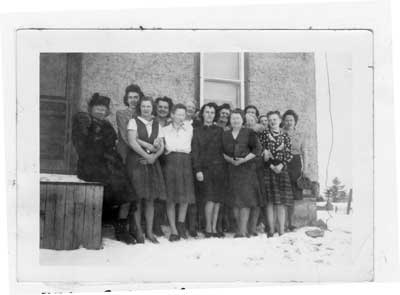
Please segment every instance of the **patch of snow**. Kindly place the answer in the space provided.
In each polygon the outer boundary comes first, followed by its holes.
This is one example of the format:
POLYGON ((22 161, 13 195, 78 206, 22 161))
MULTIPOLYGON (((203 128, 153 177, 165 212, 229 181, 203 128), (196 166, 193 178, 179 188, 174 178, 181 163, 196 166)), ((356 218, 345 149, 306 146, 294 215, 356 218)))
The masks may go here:
POLYGON ((328 222, 328 228, 323 237, 314 238, 307 236, 304 232, 317 228, 313 227, 305 227, 279 237, 267 238, 265 234, 260 234, 256 237, 235 239, 231 234, 221 239, 216 238, 206 239, 202 237, 196 239, 192 238, 172 243, 165 238, 159 238, 160 244, 152 244, 146 240, 146 244, 126 245, 115 240, 103 238, 103 250, 90 250, 82 249, 67 251, 60 251, 40 249, 40 261, 42 265, 97 265, 114 266, 131 265, 131 276, 137 281, 153 281, 156 277, 158 281, 206 281, 210 282, 247 281, 318 281, 338 279, 338 273, 343 272, 343 276, 351 269, 352 259, 351 243, 352 239, 351 228, 351 215, 337 214, 333 212, 318 211, 318 218, 328 222))

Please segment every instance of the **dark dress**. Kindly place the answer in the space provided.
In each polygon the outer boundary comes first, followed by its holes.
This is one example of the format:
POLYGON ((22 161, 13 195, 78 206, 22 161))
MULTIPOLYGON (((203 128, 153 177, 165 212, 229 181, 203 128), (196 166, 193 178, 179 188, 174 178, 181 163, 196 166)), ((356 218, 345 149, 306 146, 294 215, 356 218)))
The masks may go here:
MULTIPOLYGON (((227 177, 228 175, 228 194, 229 198, 228 202, 231 206, 241 208, 249 208, 259 206, 259 201, 262 196, 260 185, 257 175, 257 165, 255 159, 253 159, 236 167, 228 162, 227 177)), ((245 128, 243 127, 239 132, 237 138, 233 139, 232 130, 224 131, 223 136, 223 148, 226 155, 233 158, 241 158, 245 157, 250 153, 257 155, 261 153, 261 147, 256 134, 252 129, 245 128)))
POLYGON ((78 154, 77 173, 78 178, 87 181, 96 182, 100 182, 104 184, 104 193, 103 208, 110 206, 123 204, 123 203, 136 201, 136 196, 127 176, 121 157, 116 150, 116 145, 117 135, 111 123, 105 120, 99 120, 92 117, 87 113, 81 112, 74 115, 72 122, 72 142, 78 154))
MULTIPOLYGON (((267 194, 264 183, 264 160, 262 156, 262 150, 263 152, 262 148, 259 153, 254 160, 256 163, 256 170, 258 179, 260 186, 259 203, 259 207, 263 207, 267 204, 267 199, 266 194, 267 194)), ((260 143, 260 140, 261 132, 256 132, 257 137, 260 143)))
POLYGON ((269 150, 274 157, 264 164, 264 181, 267 199, 267 202, 277 205, 282 205, 293 206, 293 193, 287 167, 288 162, 292 159, 290 139, 288 135, 282 132, 274 133, 269 130, 264 130, 260 135, 260 141, 264 149, 269 150), (271 163, 273 165, 283 164, 284 166, 280 174, 275 173, 270 167, 271 163), (283 144, 283 148, 281 148, 283 144))
POLYGON ((205 179, 201 182, 196 181, 199 189, 199 194, 203 202, 211 201, 218 203, 223 203, 226 195, 226 162, 223 156, 223 150, 222 141, 223 129, 215 125, 209 126, 204 125, 194 129, 192 143, 192 157, 194 173, 202 172, 205 179))
MULTIPOLYGON (((139 199, 153 200, 157 199, 164 200, 166 199, 166 189, 162 171, 158 159, 152 164, 145 164, 139 163, 142 157, 132 149, 130 149, 127 154, 126 163, 129 177, 139 199)), ((153 144, 159 133, 159 123, 155 120, 153 120, 152 127, 152 132, 149 138, 145 124, 140 119, 136 118, 135 119, 137 126, 137 135, 140 140, 153 144)))

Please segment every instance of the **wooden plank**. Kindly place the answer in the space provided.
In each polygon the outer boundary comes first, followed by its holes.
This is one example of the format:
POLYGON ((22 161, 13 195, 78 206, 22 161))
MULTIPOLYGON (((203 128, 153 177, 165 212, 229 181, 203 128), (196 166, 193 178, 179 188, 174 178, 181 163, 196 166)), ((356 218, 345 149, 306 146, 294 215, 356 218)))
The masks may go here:
POLYGON ((66 187, 65 211, 64 228, 63 245, 63 249, 68 250, 74 249, 73 240, 74 215, 74 201, 75 193, 77 190, 75 185, 68 184, 66 187))
POLYGON ((85 185, 77 185, 75 190, 74 199, 74 213, 73 236, 73 248, 75 249, 79 248, 82 244, 83 240, 83 230, 84 220, 85 200, 86 196, 85 191, 86 190, 85 185))
POLYGON ((63 244, 64 229, 65 209, 66 191, 66 187, 68 186, 61 184, 56 184, 55 186, 57 191, 55 219, 55 249, 58 250, 63 250, 64 242, 63 244))
POLYGON ((46 198, 47 186, 44 184, 40 184, 40 248, 43 248, 44 230, 45 223, 46 205, 46 198))
POLYGON ((54 249, 55 245, 55 216, 56 202, 57 194, 56 190, 55 185, 51 184, 46 184, 47 188, 46 191, 46 203, 45 220, 44 229, 43 244, 43 248, 54 249))
POLYGON ((85 207, 84 216, 83 240, 83 246, 88 249, 91 249, 93 245, 92 244, 93 225, 94 221, 94 215, 93 213, 94 209, 95 191, 95 187, 91 185, 85 185, 86 191, 85 207))
POLYGON ((99 249, 101 248, 102 236, 102 216, 103 194, 103 186, 94 186, 95 191, 93 192, 95 193, 94 200, 94 220, 93 224, 92 247, 94 249, 99 249))

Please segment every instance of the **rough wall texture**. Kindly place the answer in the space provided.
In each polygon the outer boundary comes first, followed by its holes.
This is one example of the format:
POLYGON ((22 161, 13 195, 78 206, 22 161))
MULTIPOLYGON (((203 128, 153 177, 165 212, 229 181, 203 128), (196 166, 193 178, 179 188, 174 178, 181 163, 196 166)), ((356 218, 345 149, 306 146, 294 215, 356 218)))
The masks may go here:
POLYGON ((282 113, 288 109, 292 109, 298 113, 299 117, 297 128, 304 133, 308 144, 307 153, 308 158, 306 171, 309 173, 312 180, 318 180, 317 147, 316 103, 315 66, 314 57, 314 53, 248 53, 247 58, 246 100, 247 104, 253 104, 257 106, 262 114, 272 110, 278 110, 282 113))
POLYGON ((116 110, 126 108, 123 104, 123 99, 125 87, 132 83, 138 84, 144 93, 155 98, 158 96, 169 96, 176 102, 183 102, 189 100, 194 100, 197 95, 199 81, 198 72, 198 53, 126 53, 122 54, 96 53, 86 53, 82 55, 82 94, 80 102, 80 108, 84 111, 87 107, 87 103, 93 93, 98 92, 103 95, 109 96, 112 100, 110 121, 115 122, 115 116, 116 110))
MULTIPOLYGON (((109 96, 112 100, 110 121, 115 124, 115 111, 124 108, 123 101, 124 90, 127 85, 134 83, 140 85, 145 94, 154 97, 165 95, 170 97, 179 102, 198 99, 199 83, 198 53, 126 53, 122 54, 98 53, 83 53, 82 58, 82 87, 81 91, 80 108, 85 110, 91 95, 96 92, 109 96)), ((248 53, 246 65, 246 103, 258 105, 261 113, 265 113, 270 110, 278 110, 282 112, 288 109, 294 109, 300 116, 298 127, 305 134, 308 144, 307 154, 308 158, 307 171, 313 180, 318 180, 316 118, 315 73, 314 55, 310 53, 248 53)))

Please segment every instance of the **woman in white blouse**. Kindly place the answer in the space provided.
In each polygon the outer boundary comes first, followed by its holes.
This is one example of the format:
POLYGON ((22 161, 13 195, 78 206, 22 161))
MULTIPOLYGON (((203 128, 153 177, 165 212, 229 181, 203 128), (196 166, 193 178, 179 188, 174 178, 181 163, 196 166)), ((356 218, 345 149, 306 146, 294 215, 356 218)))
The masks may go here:
POLYGON ((154 205, 154 200, 159 199, 166 200, 166 191, 165 184, 160 164, 158 159, 164 150, 164 145, 160 137, 161 125, 152 117, 153 107, 153 100, 148 97, 144 97, 139 100, 137 108, 138 117, 130 120, 128 124, 128 138, 130 149, 127 156, 126 163, 130 179, 138 197, 142 202, 138 202, 138 207, 135 213, 135 222, 137 230, 136 238, 139 243, 144 243, 144 237, 141 225, 142 204, 143 200, 145 204, 146 236, 152 243, 158 243, 153 233, 154 205))
POLYGON ((159 136, 164 138, 165 146, 165 163, 163 170, 167 193, 167 213, 168 219, 171 229, 170 241, 176 241, 182 238, 187 239, 185 222, 188 205, 195 203, 194 180, 191 159, 191 144, 193 133, 193 127, 189 124, 185 123, 186 113, 186 106, 182 104, 176 104, 172 110, 172 123, 167 126, 162 128, 162 134, 159 136), (178 223, 176 224, 175 220, 176 216, 175 211, 175 206, 179 204, 178 223))

